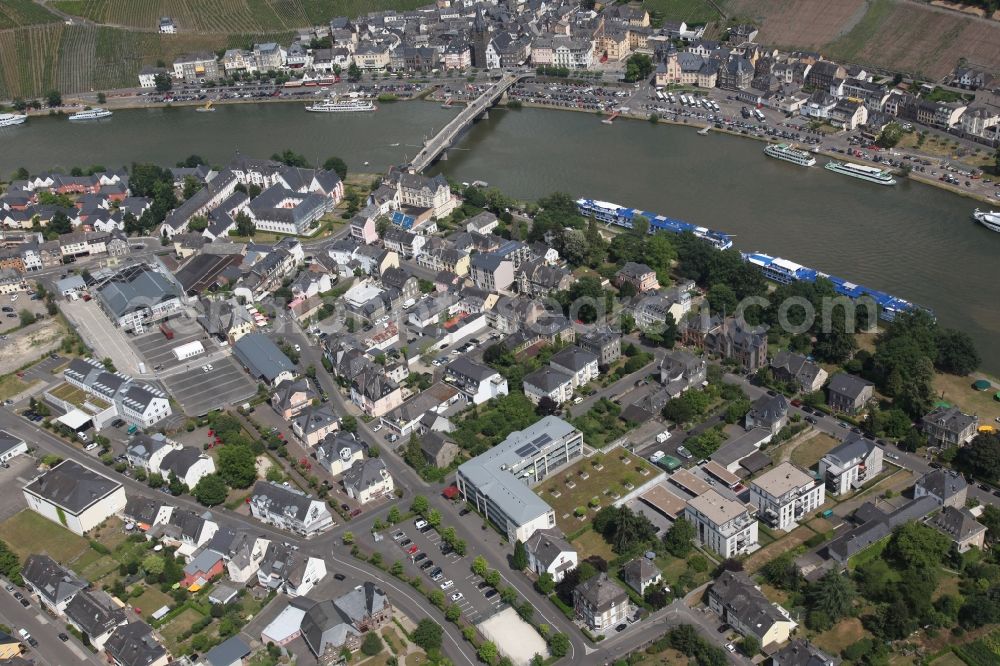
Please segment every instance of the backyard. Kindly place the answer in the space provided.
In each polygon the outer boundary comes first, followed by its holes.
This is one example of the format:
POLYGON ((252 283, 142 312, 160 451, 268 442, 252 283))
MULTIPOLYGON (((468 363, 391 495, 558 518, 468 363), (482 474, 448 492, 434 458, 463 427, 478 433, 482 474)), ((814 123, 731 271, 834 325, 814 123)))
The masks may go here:
MULTIPOLYGON (((942 399, 960 408, 963 412, 977 414, 980 418, 980 424, 995 423, 994 419, 1000 416, 1000 402, 993 397, 1000 389, 1000 382, 994 381, 994 387, 990 390, 984 391, 978 391, 972 388, 972 383, 981 377, 968 376, 963 377, 954 375, 935 373, 933 380, 934 393, 942 399)), ((982 377, 992 382, 990 377, 982 377)))
POLYGON ((803 438, 797 446, 792 450, 790 458, 792 462, 806 469, 810 469, 817 464, 823 455, 840 444, 837 439, 827 434, 816 431, 813 436, 803 438))
POLYGON ((555 511, 557 523, 566 534, 577 532, 604 506, 608 505, 662 473, 647 461, 620 448, 616 448, 605 454, 597 454, 579 461, 570 467, 540 483, 535 490, 555 511))

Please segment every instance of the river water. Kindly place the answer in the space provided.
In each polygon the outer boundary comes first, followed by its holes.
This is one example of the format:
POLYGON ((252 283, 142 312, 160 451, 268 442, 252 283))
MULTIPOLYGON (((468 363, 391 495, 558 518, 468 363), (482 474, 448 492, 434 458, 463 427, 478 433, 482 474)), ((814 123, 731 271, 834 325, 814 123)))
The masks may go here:
MULTIPOLYGON (((612 127, 602 124, 595 115, 530 109, 513 110, 493 109, 489 119, 478 123, 434 170, 463 181, 484 180, 515 197, 529 200, 557 190, 642 208, 731 233, 738 249, 765 251, 891 293, 932 309, 944 325, 967 330, 977 343, 987 371, 1000 374, 1000 271, 996 265, 1000 236, 971 222, 973 202, 935 188, 903 180, 896 187, 882 187, 816 168, 806 169, 763 157, 760 143, 716 134, 698 136, 693 127, 656 127, 644 122, 618 120, 612 127)), ((171 164, 194 152, 212 163, 223 164, 237 151, 260 158, 289 147, 316 162, 337 154, 355 171, 380 171, 415 154, 423 137, 432 135, 456 112, 428 103, 385 104, 374 114, 308 114, 297 104, 221 105, 215 113, 196 113, 190 108, 119 111, 107 122, 76 124, 61 118, 33 118, 25 126, 0 129, 0 173, 7 174, 22 165, 33 171, 98 163, 111 167, 138 161, 171 164)))

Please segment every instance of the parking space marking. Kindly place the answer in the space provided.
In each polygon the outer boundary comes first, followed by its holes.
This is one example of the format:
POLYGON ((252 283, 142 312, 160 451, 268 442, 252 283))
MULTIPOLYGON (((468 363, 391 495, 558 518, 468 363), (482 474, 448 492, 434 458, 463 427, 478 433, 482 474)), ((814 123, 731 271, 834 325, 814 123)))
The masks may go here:
POLYGON ((47 625, 49 622, 49 620, 41 614, 36 614, 35 618, 40 624, 47 625))

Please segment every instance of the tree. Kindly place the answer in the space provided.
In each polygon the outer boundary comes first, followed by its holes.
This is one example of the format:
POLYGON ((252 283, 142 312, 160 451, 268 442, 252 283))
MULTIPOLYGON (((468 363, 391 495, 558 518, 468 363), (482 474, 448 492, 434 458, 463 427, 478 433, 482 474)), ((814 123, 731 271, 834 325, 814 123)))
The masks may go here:
POLYGON ((539 400, 536 410, 540 416, 549 416, 555 414, 559 409, 558 403, 550 397, 546 395, 539 400))
POLYGON ((386 517, 387 521, 391 524, 395 524, 399 522, 402 518, 401 513, 397 505, 393 505, 388 513, 386 517))
POLYGON ((215 506, 221 504, 225 501, 228 490, 224 480, 217 474, 210 474, 202 477, 193 489, 193 495, 198 502, 206 506, 215 506))
POLYGON ((36 316, 30 311, 26 309, 22 309, 19 314, 20 324, 24 326, 30 325, 36 321, 36 316))
POLYGON ((477 655, 480 660, 487 664, 492 664, 498 659, 498 651, 496 645, 490 641, 484 641, 479 647, 477 651, 477 655))
POLYGON ((561 633, 554 633, 549 639, 548 646, 553 656, 559 658, 566 656, 568 654, 570 646, 570 641, 568 635, 561 633))
POLYGON ((49 108, 54 108, 62 106, 62 98, 61 93, 57 90, 53 89, 46 92, 46 103, 49 108))
POLYGON ((899 123, 892 122, 885 126, 880 133, 876 141, 877 145, 883 148, 891 148, 896 146, 902 137, 903 131, 899 123))
POLYGON ((426 497, 421 495, 415 495, 411 504, 411 511, 422 516, 426 514, 429 508, 429 503, 426 497))
POLYGON ((253 452, 248 446, 238 445, 226 445, 221 448, 218 457, 218 473, 227 484, 234 488, 247 488, 257 479, 256 462, 256 457, 253 452))
POLYGON ((897 564, 900 568, 916 568, 928 571, 935 569, 941 564, 950 548, 950 542, 949 538, 937 530, 921 523, 913 522, 907 522, 895 529, 884 551, 886 559, 897 564))
POLYGON ((309 164, 304 155, 295 152, 290 149, 285 149, 284 152, 272 154, 271 159, 282 163, 289 167, 309 168, 309 164))
POLYGON ((980 364, 981 358, 970 336, 965 332, 952 329, 945 329, 938 332, 936 341, 937 355, 935 362, 937 369, 947 373, 964 376, 974 371, 980 364))
POLYGON ((165 562, 164 557, 154 553, 150 553, 142 559, 142 568, 148 575, 159 576, 165 571, 165 562))
POLYGON ((630 82, 634 82, 647 79, 652 74, 653 68, 652 60, 649 55, 638 53, 634 53, 626 62, 625 80, 630 82))
POLYGON ((500 585, 501 579, 500 573, 497 570, 491 569, 486 572, 484 578, 485 582, 491 587, 496 588, 500 585))
POLYGON ((521 540, 516 540, 511 563, 512 567, 515 571, 522 571, 528 567, 528 557, 525 545, 521 540))
POLYGON ((462 614, 461 609, 458 605, 453 604, 448 606, 445 612, 445 619, 451 622, 456 622, 460 619, 462 614))
POLYGON ((410 637, 414 643, 428 652, 434 650, 440 649, 442 643, 443 629, 438 623, 431 619, 427 618, 422 618, 416 627, 410 637))
POLYGON ((427 514, 426 519, 429 524, 433 527, 437 527, 441 524, 442 518, 440 511, 436 509, 431 509, 427 514))
POLYGON ((154 84, 156 91, 162 93, 170 91, 172 88, 172 78, 167 74, 162 72, 156 74, 154 77, 154 84))
POLYGON ((743 652, 747 657, 751 658, 757 655, 761 648, 759 639, 753 634, 746 634, 741 643, 741 648, 743 652))
POLYGON ((536 588, 542 595, 549 596, 555 588, 555 582, 551 574, 545 572, 539 576, 535 583, 536 588))
POLYGON ((479 555, 473 559, 471 566, 472 572, 478 576, 485 578, 488 568, 488 564, 486 560, 483 556, 479 555))
POLYGON ((352 62, 348 68, 348 79, 353 82, 359 81, 362 75, 362 70, 358 67, 356 63, 352 62))
POLYGON ((57 210, 50 220, 48 226, 48 231, 54 234, 60 235, 68 233, 72 231, 72 224, 68 216, 61 210, 57 210))
POLYGON ((807 590, 807 600, 811 610, 818 610, 824 612, 833 623, 850 614, 853 606, 852 602, 856 591, 853 582, 848 578, 836 572, 831 571, 826 574, 807 590))
POLYGON ((347 166, 343 159, 336 156, 332 156, 325 161, 321 167, 325 170, 336 172, 338 176, 341 180, 345 180, 348 172, 347 166))
POLYGON ((986 481, 994 482, 1000 479, 1000 435, 985 433, 980 433, 966 446, 960 448, 955 458, 955 466, 973 476, 986 481))
POLYGON ((693 542, 695 535, 695 528, 689 521, 683 518, 678 518, 664 536, 663 539, 664 546, 674 557, 685 558, 689 554, 693 546, 693 542))

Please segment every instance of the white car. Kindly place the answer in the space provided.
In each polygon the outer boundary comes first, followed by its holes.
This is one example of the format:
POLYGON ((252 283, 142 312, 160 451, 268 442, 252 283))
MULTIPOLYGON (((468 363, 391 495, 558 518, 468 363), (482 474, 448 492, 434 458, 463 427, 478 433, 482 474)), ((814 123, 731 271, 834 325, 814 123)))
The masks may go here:
POLYGON ((419 530, 423 528, 428 525, 427 521, 423 519, 417 519, 415 522, 415 528, 419 530))
POLYGON ((457 593, 452 594, 450 598, 452 602, 457 602, 464 598, 464 597, 463 593, 459 592, 455 592, 457 593))
POLYGON ((375 424, 372 428, 372 432, 377 432, 381 430, 383 426, 382 422, 375 424))
POLYGON ((727 643, 725 647, 726 647, 726 649, 732 653, 736 653, 736 649, 735 646, 731 643, 727 643))
POLYGON ((454 581, 452 580, 447 580, 439 585, 442 590, 447 590, 454 586, 454 581))

